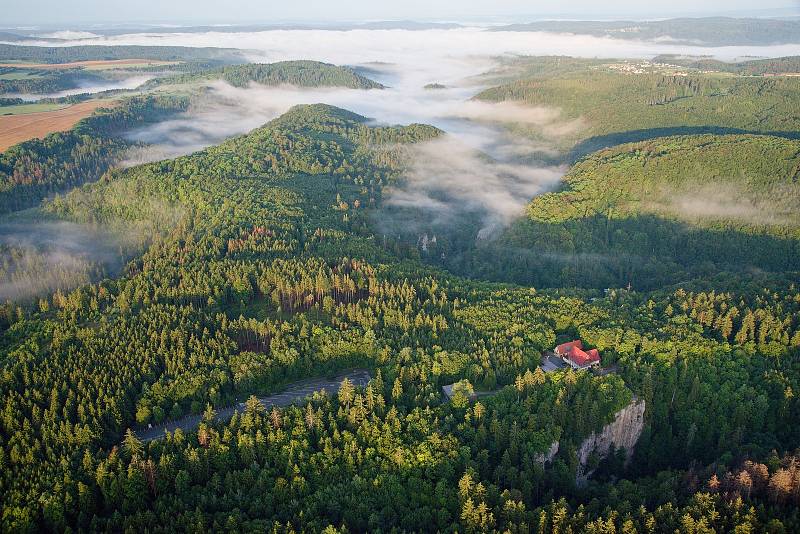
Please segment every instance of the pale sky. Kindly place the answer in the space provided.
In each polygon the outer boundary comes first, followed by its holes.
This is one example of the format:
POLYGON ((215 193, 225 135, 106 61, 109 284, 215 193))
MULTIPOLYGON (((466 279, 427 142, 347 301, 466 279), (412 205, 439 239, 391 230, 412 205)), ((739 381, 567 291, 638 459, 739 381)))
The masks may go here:
POLYGON ((531 0, 298 0, 0 0, 0 26, 23 25, 61 25, 135 22, 140 23, 189 23, 196 24, 233 23, 252 24, 289 21, 326 22, 401 19, 430 20, 451 20, 522 21, 545 17, 592 19, 722 15, 741 16, 800 15, 800 0, 765 0, 755 3, 751 0, 672 0, 658 4, 636 0, 609 0, 599 3, 595 0, 563 0, 559 2, 546 2, 531 0))

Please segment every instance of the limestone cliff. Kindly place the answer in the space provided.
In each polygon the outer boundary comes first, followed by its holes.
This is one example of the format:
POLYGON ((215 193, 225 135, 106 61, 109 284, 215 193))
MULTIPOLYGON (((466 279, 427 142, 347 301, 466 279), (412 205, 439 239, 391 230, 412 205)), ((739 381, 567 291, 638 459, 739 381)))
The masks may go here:
POLYGON ((616 449, 624 448, 627 456, 626 461, 630 461, 636 444, 642 432, 644 425, 645 401, 634 398, 630 404, 615 414, 615 419, 603 428, 599 434, 594 432, 584 440, 577 452, 579 467, 576 476, 576 483, 581 484, 590 476, 592 471, 587 471, 586 467, 590 456, 593 452, 601 459, 607 458, 612 446, 616 449))

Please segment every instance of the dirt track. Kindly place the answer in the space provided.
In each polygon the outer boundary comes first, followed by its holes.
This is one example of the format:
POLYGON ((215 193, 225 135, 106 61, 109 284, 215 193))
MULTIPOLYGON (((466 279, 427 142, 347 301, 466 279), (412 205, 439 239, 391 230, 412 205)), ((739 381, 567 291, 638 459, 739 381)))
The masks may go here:
MULTIPOLYGON (((283 407, 298 403, 316 391, 324 390, 330 394, 337 394, 342 380, 346 377, 356 386, 365 387, 371 378, 369 371, 362 369, 357 369, 330 379, 310 379, 292 384, 280 393, 258 399, 265 409, 269 410, 274 406, 283 407)), ((137 436, 145 442, 163 438, 166 431, 173 432, 179 427, 184 431, 190 431, 197 427, 202 419, 202 415, 191 415, 183 418, 148 428, 141 428, 134 429, 137 436)), ((244 402, 216 410, 216 420, 228 421, 236 411, 244 411, 244 402)))
POLYGON ((80 103, 57 110, 17 115, 0 116, 0 152, 18 143, 35 138, 41 138, 52 132, 65 131, 70 129, 80 120, 92 114, 93 111, 99 107, 110 105, 110 101, 95 100, 80 103))

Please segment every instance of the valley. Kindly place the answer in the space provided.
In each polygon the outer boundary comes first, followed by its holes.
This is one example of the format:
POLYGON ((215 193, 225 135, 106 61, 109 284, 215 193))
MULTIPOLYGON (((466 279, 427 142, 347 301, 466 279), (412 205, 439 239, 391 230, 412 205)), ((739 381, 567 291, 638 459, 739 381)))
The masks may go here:
POLYGON ((791 34, 794 21, 716 18, 642 22, 634 40, 618 34, 628 23, 601 21, 538 21, 529 25, 383 24, 334 27, 123 27, 64 34, 13 28, 0 48, 0 81, 39 95, 34 105, 0 93, 0 109, 25 111, 0 117, 0 530, 6 532, 215 531, 246 532, 796 532, 800 437, 800 80, 792 76, 800 44, 766 39, 791 34), (84 70, 117 81, 146 74, 148 80, 130 87, 52 98, 44 90, 79 90, 84 70), (662 33, 680 28, 681 43, 665 42, 662 33), (732 41, 748 53, 729 58, 732 41))

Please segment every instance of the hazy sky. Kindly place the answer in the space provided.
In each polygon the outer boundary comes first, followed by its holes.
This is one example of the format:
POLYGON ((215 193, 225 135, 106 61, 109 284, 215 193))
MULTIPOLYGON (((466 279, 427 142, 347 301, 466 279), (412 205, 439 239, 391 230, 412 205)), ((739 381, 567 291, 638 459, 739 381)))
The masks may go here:
POLYGON ((777 15, 800 14, 800 0, 762 0, 756 4, 751 0, 674 0, 656 5, 638 0, 608 0, 599 4, 594 0, 565 0, 557 3, 527 0, 404 0, 391 2, 383 0, 126 0, 0 0, 1 25, 72 24, 114 22, 260 23, 287 21, 313 21, 322 22, 391 19, 493 20, 528 19, 539 17, 602 18, 724 14, 731 15, 777 15))

